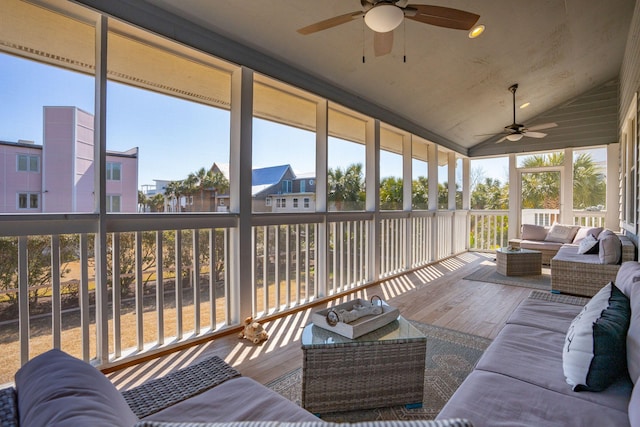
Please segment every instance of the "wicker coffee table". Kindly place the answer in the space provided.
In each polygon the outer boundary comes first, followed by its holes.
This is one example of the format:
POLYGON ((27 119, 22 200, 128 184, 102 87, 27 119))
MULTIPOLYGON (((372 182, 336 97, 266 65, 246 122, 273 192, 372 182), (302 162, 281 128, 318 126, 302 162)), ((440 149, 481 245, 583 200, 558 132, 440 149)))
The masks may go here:
POLYGON ((322 413, 396 405, 421 406, 423 397, 426 356, 426 337, 405 319, 400 316, 398 319, 372 332, 352 340, 311 324, 305 326, 302 337, 303 363, 302 388, 302 407, 314 413, 322 413))
POLYGON ((513 250, 505 247, 496 250, 496 268, 498 273, 507 276, 516 276, 541 275, 542 254, 540 251, 524 249, 513 250))

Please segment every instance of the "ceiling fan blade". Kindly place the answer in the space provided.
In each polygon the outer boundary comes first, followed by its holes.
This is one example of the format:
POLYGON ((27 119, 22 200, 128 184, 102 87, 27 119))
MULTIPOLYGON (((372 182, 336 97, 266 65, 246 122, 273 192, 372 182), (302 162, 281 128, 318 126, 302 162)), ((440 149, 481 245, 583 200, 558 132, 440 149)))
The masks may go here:
POLYGON ((418 10, 415 14, 408 13, 404 14, 406 18, 423 23, 452 29, 469 30, 476 24, 480 16, 476 14, 456 9, 439 6, 414 4, 411 4, 406 7, 418 10))
POLYGON ((360 17, 364 15, 364 12, 360 11, 356 11, 324 20, 299 29, 296 31, 299 33, 305 35, 331 28, 342 24, 347 23, 360 17))
POLYGON ((504 142, 507 138, 507 136, 505 136, 503 137, 497 141, 496 140, 496 144, 504 142))
POLYGON ((384 33, 374 32, 374 38, 373 43, 375 56, 382 56, 387 54, 391 52, 393 45, 394 38, 393 31, 389 31, 384 33))
POLYGON ((545 133, 540 132, 536 132, 526 131, 528 132, 523 132, 523 135, 527 137, 538 138, 543 138, 548 135, 545 133))
POLYGON ((553 128, 559 126, 555 123, 544 123, 546 124, 541 124, 529 127, 527 127, 528 132, 529 131, 533 131, 542 130, 553 128))

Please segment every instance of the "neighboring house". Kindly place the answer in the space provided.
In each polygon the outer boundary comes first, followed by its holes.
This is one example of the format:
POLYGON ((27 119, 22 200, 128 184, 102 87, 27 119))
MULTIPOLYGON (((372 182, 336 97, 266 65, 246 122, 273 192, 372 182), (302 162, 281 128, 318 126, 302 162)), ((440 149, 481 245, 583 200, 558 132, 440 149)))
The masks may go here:
MULTIPOLYGON (((255 169, 252 172, 252 206, 253 212, 315 212, 315 175, 309 174, 296 176, 290 165, 275 166, 255 169)), ((229 212, 229 194, 205 190, 204 195, 181 196, 179 203, 174 199, 166 197, 165 212, 182 211, 188 211, 202 196, 208 204, 208 211, 229 212), (180 209, 175 208, 179 205, 180 209)), ((156 186, 143 186, 143 191, 146 196, 150 197, 158 193, 164 193, 164 189, 170 181, 154 180, 156 186)), ((214 163, 211 169, 214 173, 221 173, 229 181, 229 165, 222 163, 214 163)))
MULTIPOLYGON (((94 116, 75 107, 44 107, 44 132, 43 146, 30 141, 6 142, 0 140, 0 213, 44 213, 95 212, 94 187, 94 116)), ((137 212, 137 185, 138 149, 134 148, 125 152, 107 151, 105 170, 106 176, 106 196, 108 212, 137 212)))
POLYGON ((290 165, 281 165, 266 168, 254 169, 252 175, 252 184, 253 212, 315 212, 315 176, 296 176, 290 165))

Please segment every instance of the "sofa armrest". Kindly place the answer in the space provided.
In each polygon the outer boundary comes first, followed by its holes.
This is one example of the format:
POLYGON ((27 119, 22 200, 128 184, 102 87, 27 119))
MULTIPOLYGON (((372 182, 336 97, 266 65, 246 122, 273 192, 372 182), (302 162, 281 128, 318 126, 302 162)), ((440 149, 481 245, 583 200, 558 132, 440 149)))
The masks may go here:
POLYGON ((590 300, 590 298, 570 295, 564 294, 556 294, 546 291, 534 290, 530 293, 529 298, 547 301, 582 306, 586 305, 590 300))
POLYGON ((632 261, 636 261, 636 249, 635 245, 632 240, 628 237, 623 235, 617 235, 620 239, 622 247, 621 262, 632 261))
POLYGON ((326 426, 335 427, 473 427, 472 423, 465 419, 449 419, 433 421, 422 420, 400 421, 377 421, 350 423, 331 423, 320 420, 316 422, 290 422, 268 421, 245 421, 221 423, 200 423, 178 422, 142 421, 138 422, 134 427, 328 427, 326 426))
POLYGON ((19 422, 17 408, 17 397, 13 386, 0 390, 0 425, 4 427, 17 427, 19 422))
POLYGON ((240 376, 240 373, 217 356, 213 356, 198 363, 171 373, 161 378, 149 381, 139 386, 121 393, 126 401, 138 418, 142 418, 194 396, 214 387, 229 379, 240 376))

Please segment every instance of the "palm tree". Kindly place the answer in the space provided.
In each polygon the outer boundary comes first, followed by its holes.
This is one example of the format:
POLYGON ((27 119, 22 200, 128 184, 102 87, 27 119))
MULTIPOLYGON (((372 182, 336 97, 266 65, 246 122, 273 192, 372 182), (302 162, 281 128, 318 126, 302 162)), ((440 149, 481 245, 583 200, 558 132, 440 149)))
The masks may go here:
POLYGON ((146 195, 143 192, 139 190, 138 193, 138 208, 140 212, 144 212, 146 211, 146 207, 148 203, 148 199, 146 195))
POLYGON ((601 173, 591 157, 590 153, 580 153, 574 162, 573 171, 573 202, 574 208, 583 209, 593 206, 601 205, 605 205, 606 193, 606 182, 605 175, 601 173))
POLYGON ((221 172, 217 172, 212 174, 211 184, 213 188, 214 192, 214 209, 218 210, 217 209, 217 198, 218 194, 224 194, 228 193, 229 187, 229 182, 225 176, 221 172))
POLYGON ((412 207, 415 209, 428 209, 428 178, 424 176, 419 176, 418 178, 412 181, 412 207))
POLYGON ((340 168, 333 169, 329 169, 327 173, 329 193, 328 194, 328 200, 334 202, 337 210, 342 210, 343 202, 357 202, 361 200, 363 193, 363 183, 362 164, 352 164, 344 170, 340 168))
POLYGON ((382 179, 380 186, 380 195, 381 209, 394 210, 402 209, 403 197, 403 182, 402 178, 394 177, 387 177, 382 179))
POLYGON ((164 195, 171 200, 170 206, 171 205, 175 206, 176 210, 179 210, 180 188, 180 181, 171 181, 166 185, 164 195), (173 202, 175 199, 175 205, 173 202))

